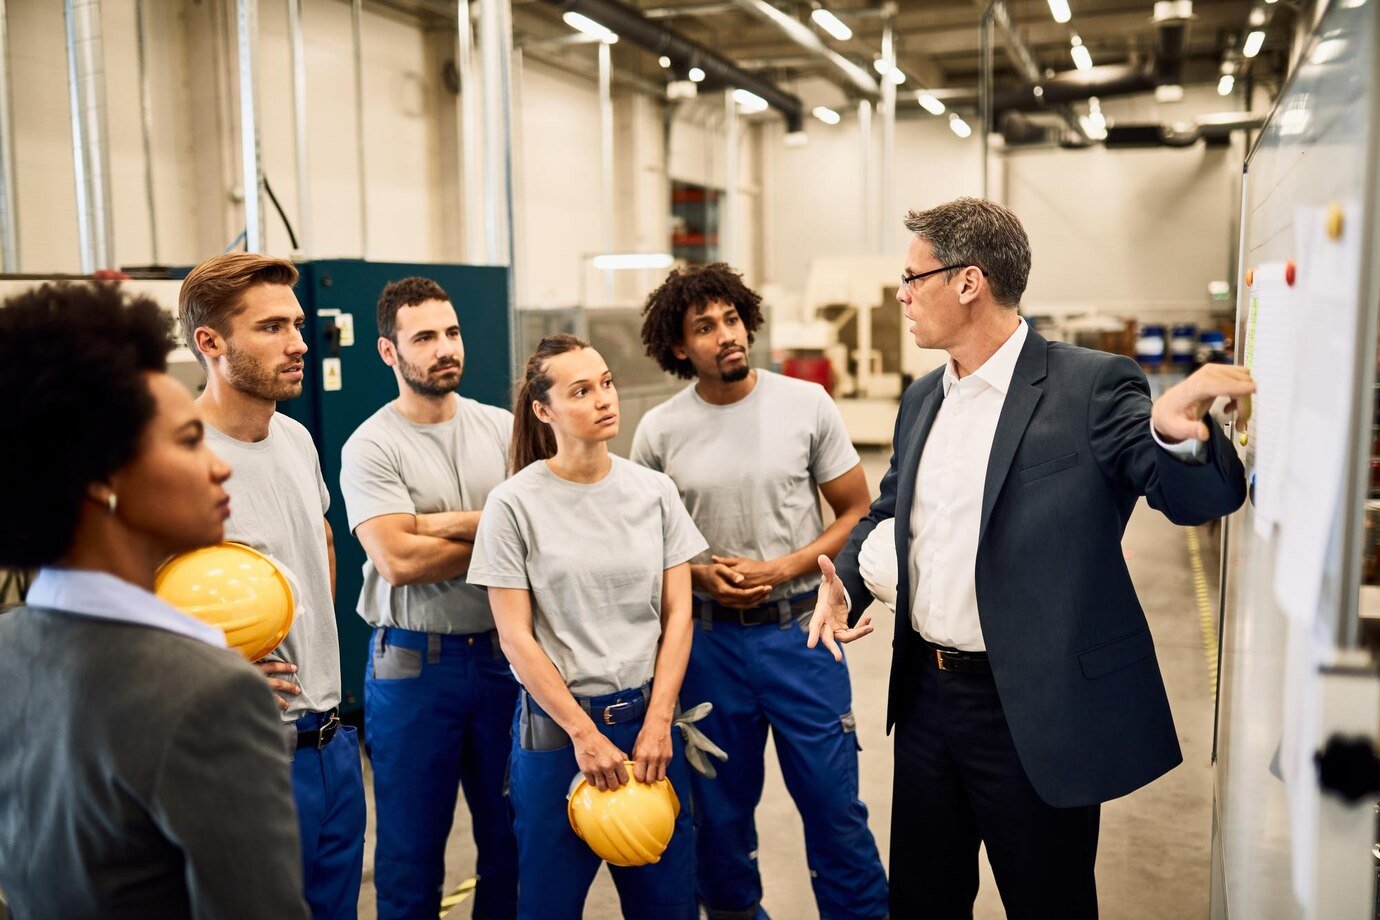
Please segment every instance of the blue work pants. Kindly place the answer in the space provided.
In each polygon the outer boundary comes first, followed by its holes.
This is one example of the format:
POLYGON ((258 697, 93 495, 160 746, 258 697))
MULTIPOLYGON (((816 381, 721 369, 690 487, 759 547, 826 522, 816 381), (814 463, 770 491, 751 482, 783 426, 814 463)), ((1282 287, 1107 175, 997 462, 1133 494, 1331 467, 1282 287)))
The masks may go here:
MULTIPOLYGON (((298 814, 302 853, 305 895, 315 920, 345 920, 356 917, 362 876, 366 808, 356 727, 341 723, 330 742, 321 748, 308 747, 296 749, 292 764, 293 793, 298 814)), ((318 730, 329 717, 324 713, 306 713, 294 723, 299 732, 318 730)))
POLYGON ((465 793, 477 849, 477 882, 472 916, 481 920, 509 920, 516 914, 517 854, 503 784, 510 742, 510 722, 519 689, 493 634, 455 635, 430 634, 388 627, 375 629, 365 679, 366 744, 373 766, 377 837, 374 866, 379 920, 433 920, 439 914, 445 868, 444 857, 460 789, 465 793))
MULTIPOLYGON (((518 914, 520 920, 580 920, 589 889, 602 861, 570 828, 566 798, 579 771, 572 744, 552 750, 525 750, 521 744, 521 709, 515 715, 509 786, 519 853, 519 883, 518 914)), ((699 911, 695 900, 693 828, 688 797, 689 769, 678 730, 672 728, 673 756, 666 772, 682 803, 670 844, 657 863, 638 867, 609 866, 626 920, 696 920, 699 911)), ((595 717, 597 729, 630 757, 644 720, 640 716, 632 721, 609 725, 595 717)), ((590 699, 591 712, 642 695, 643 690, 637 689, 590 699)))
POLYGON ((698 893, 712 920, 766 920, 761 906, 762 886, 756 857, 758 844, 754 815, 763 790, 765 742, 770 728, 787 788, 803 818, 807 861, 821 920, 858 920, 888 915, 888 885, 863 804, 859 798, 858 747, 847 665, 836 661, 822 645, 808 650, 803 619, 747 626, 697 616, 695 637, 680 700, 684 709, 709 700, 714 711, 697 725, 730 756, 714 780, 691 773, 695 809, 698 893))

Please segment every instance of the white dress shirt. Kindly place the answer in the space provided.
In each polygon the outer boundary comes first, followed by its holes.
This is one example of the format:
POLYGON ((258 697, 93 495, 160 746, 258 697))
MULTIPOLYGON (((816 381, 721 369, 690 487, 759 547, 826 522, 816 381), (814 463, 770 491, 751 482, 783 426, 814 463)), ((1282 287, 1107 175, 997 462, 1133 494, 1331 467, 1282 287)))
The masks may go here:
POLYGON ((224 632, 220 629, 203 623, 171 606, 150 592, 108 573, 56 567, 43 567, 39 572, 26 594, 26 605, 47 608, 73 614, 155 628, 183 635, 220 648, 226 648, 224 632))
MULTIPOLYGON (((912 627, 931 643, 967 651, 985 651, 976 595, 975 570, 986 475, 997 423, 1030 327, 1022 320, 1006 342, 979 368, 960 380, 951 358, 943 373, 943 399, 920 457, 910 521, 910 615, 912 627)), ((1192 460, 1202 448, 1197 440, 1167 446, 1150 427, 1157 443, 1181 460, 1192 460)))
MULTIPOLYGON (((912 627, 931 643, 967 651, 985 651, 976 597, 975 570, 983 495, 991 448, 1006 394, 1030 328, 1023 319, 1008 339, 977 371, 960 380, 951 358, 942 378, 943 398, 920 457, 909 527, 910 618, 912 627)), ((1199 462, 1205 443, 1193 439, 1168 445, 1150 424, 1151 435, 1160 447, 1182 462, 1199 462)), ((870 587, 874 596, 894 608, 894 581, 890 593, 870 587)), ((889 546, 894 556, 894 537, 884 532, 871 555, 889 546)), ((851 611, 852 602, 845 588, 845 602, 851 611)))
POLYGON ((1023 320, 1003 345, 980 368, 960 379, 951 358, 943 375, 943 398, 921 454, 910 521, 910 624, 927 640, 941 646, 974 651, 984 651, 975 587, 975 566, 985 478, 995 431, 1016 364, 1028 334, 1028 326, 1023 320))

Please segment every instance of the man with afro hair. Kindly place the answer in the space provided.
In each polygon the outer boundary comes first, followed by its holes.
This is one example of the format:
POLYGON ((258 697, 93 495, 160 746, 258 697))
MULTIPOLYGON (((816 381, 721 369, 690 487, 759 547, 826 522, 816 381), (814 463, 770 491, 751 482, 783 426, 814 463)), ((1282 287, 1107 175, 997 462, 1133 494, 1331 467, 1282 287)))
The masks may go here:
POLYGON ((875 918, 888 914, 888 885, 858 792, 856 731, 847 665, 804 645, 800 625, 812 612, 821 578, 816 559, 839 553, 851 528, 869 508, 866 479, 837 407, 822 387, 750 366, 749 349, 763 320, 761 300, 728 265, 717 263, 673 272, 646 302, 642 335, 648 354, 667 372, 695 382, 644 417, 635 434, 631 459, 670 475, 711 550, 692 562, 697 632, 682 690, 684 704, 712 701, 713 710, 700 725, 729 755, 717 778, 692 775, 697 844, 698 895, 711 920, 764 919, 754 814, 762 792, 767 729, 774 736, 785 781, 802 815, 812 886, 822 917, 875 918), (820 492, 836 516, 829 528, 823 526, 820 492))

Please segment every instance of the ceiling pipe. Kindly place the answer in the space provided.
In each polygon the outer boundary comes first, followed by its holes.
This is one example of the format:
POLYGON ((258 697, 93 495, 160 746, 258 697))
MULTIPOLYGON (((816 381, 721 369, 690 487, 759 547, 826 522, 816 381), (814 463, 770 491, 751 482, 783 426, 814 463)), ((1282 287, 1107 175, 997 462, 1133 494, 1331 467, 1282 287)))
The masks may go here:
MULTIPOLYGON (((1061 106, 1095 97, 1104 98, 1149 92, 1162 85, 1175 85, 1180 81, 1185 60, 1191 5, 1175 4, 1175 15, 1156 19, 1155 55, 1147 65, 1100 65, 1085 71, 1073 70, 1061 72, 1049 78, 1026 82, 1019 86, 996 89, 992 92, 991 107, 996 120, 1007 111, 1057 110, 1061 106)), ((979 94, 969 91, 940 91, 932 93, 948 106, 977 108, 980 101, 979 94)))

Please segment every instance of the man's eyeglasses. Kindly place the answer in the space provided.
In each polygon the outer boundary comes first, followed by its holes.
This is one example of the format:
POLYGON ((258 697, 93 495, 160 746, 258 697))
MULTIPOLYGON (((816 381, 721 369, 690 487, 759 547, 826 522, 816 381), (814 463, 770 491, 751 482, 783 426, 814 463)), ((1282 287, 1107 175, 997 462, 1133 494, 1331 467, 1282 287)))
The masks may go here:
MULTIPOLYGON (((901 277, 902 287, 908 287, 914 282, 942 272, 951 271, 968 267, 967 265, 957 264, 955 265, 950 265, 919 273, 911 274, 903 273, 901 277)), ((985 271, 978 266, 978 270, 985 276, 985 271)))

